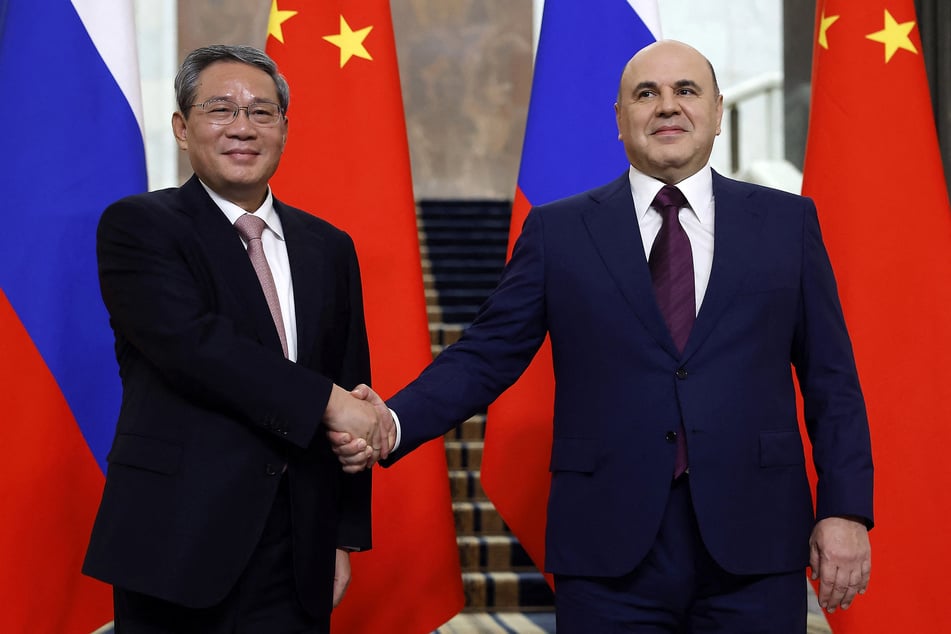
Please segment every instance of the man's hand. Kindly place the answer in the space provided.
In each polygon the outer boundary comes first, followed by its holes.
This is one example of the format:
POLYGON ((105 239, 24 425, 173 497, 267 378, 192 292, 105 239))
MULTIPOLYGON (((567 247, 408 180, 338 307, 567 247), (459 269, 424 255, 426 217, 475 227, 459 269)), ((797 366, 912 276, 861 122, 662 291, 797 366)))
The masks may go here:
POLYGON ((351 579, 351 566, 348 552, 341 549, 336 549, 336 558, 333 589, 333 607, 336 608, 342 599, 351 579))
MULTIPOLYGON (((324 416, 324 421, 328 429, 328 436, 335 447, 345 438, 348 460, 344 460, 341 453, 337 451, 346 472, 354 473, 370 466, 379 459, 384 458, 388 455, 395 441, 395 426, 389 411, 378 397, 380 405, 362 400, 355 395, 347 392, 334 384, 324 416)), ((369 390, 365 385, 360 387, 369 390)))
POLYGON ((812 579, 820 581, 818 596, 819 605, 830 613, 834 612, 837 608, 848 609, 857 594, 864 594, 869 581, 871 567, 870 544, 867 529, 863 522, 841 517, 829 517, 818 522, 814 528, 810 540, 810 566, 812 570, 812 579))
POLYGON ((396 429, 389 410, 381 398, 366 385, 362 384, 348 394, 341 388, 335 386, 324 418, 328 428, 327 435, 346 473, 356 473, 372 466, 376 461, 387 457, 395 444, 396 429), (346 412, 348 407, 356 417, 355 422, 346 412), (364 417, 369 411, 370 422, 364 417))

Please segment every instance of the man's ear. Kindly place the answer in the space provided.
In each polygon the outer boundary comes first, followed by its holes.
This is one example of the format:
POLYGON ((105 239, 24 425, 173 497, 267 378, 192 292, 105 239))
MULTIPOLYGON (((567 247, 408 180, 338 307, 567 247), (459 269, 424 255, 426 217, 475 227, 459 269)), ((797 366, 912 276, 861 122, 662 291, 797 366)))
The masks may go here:
POLYGON ((180 112, 175 112, 172 116, 172 127, 174 136, 177 144, 181 150, 187 150, 187 122, 184 117, 180 112))

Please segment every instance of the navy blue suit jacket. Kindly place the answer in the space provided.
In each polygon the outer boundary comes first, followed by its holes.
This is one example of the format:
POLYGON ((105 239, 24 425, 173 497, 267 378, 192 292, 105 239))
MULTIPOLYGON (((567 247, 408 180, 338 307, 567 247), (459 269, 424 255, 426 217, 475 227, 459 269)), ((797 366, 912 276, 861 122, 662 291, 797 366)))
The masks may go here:
POLYGON ((336 546, 370 547, 370 475, 344 476, 323 432, 320 422, 334 382, 348 388, 371 379, 359 272, 353 243, 345 233, 302 211, 273 201, 284 230, 294 289, 298 335, 298 362, 286 360, 259 281, 233 226, 193 176, 184 186, 126 198, 110 206, 99 221, 97 248, 102 295, 114 330, 123 396, 102 499, 83 568, 85 573, 120 587, 192 607, 208 607, 222 600, 234 585, 262 535, 285 465, 293 509, 295 572, 301 602, 316 617, 329 619, 336 546))
POLYGON ((805 415, 818 474, 817 515, 855 515, 872 521, 872 467, 866 413, 832 270, 821 239, 815 206, 809 199, 713 175, 715 222, 713 269, 699 314, 683 354, 678 353, 657 307, 626 173, 608 185, 531 210, 502 279, 460 341, 443 352, 420 377, 388 401, 401 418, 402 441, 394 460, 486 407, 523 372, 546 335, 550 334, 556 383, 546 545, 546 569, 552 573, 613 577, 632 571, 653 544, 669 493, 676 445, 666 439, 683 418, 688 441, 692 498, 705 544, 721 566, 734 573, 770 573, 804 568, 808 562, 808 540, 815 518, 797 417, 795 371, 805 404, 805 415))

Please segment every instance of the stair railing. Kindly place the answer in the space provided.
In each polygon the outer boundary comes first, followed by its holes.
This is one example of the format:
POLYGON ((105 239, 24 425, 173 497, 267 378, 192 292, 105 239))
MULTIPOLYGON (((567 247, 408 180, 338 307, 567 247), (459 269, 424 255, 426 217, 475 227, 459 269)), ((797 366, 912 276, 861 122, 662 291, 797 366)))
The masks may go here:
POLYGON ((728 139, 727 147, 728 157, 714 154, 714 163, 728 166, 731 174, 738 174, 752 162, 759 160, 780 161, 784 156, 783 74, 777 70, 749 79, 723 91, 724 101, 724 131, 728 139))

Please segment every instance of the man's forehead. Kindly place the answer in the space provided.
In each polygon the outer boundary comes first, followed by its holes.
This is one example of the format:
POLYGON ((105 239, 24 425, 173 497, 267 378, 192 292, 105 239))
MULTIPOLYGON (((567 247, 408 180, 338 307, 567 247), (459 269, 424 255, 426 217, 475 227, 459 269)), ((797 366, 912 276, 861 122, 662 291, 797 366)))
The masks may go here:
POLYGON ((197 84, 198 89, 217 91, 239 87, 250 90, 260 97, 277 97, 277 89, 272 78, 263 70, 252 65, 229 61, 219 61, 208 66, 199 73, 197 84))
POLYGON ((639 55, 632 59, 626 73, 628 81, 633 84, 649 83, 659 85, 676 85, 688 82, 704 86, 713 82, 709 66, 704 57, 698 53, 689 49, 678 47, 667 50, 651 51, 643 56, 639 55))

